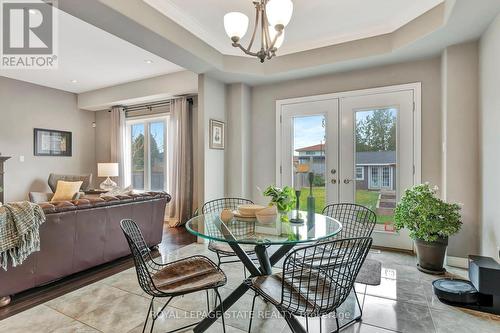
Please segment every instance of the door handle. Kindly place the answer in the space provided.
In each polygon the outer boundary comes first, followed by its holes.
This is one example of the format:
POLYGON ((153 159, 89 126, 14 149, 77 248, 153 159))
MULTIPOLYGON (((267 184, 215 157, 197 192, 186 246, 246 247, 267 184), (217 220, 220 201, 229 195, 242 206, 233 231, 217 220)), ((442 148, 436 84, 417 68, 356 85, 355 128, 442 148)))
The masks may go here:
POLYGON ((331 179, 331 184, 336 184, 337 183, 337 179, 331 179))
POLYGON ((344 184, 348 184, 354 180, 351 179, 344 179, 343 183, 344 181, 344 184))

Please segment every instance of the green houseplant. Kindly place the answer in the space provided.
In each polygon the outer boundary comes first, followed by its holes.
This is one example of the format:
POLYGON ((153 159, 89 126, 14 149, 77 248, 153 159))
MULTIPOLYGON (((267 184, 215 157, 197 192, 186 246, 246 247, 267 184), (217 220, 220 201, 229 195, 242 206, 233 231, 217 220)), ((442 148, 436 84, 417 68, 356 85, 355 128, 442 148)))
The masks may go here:
POLYGON ((432 188, 428 183, 418 185, 406 190, 400 201, 395 208, 395 226, 396 230, 407 228, 411 237, 415 242, 417 253, 419 270, 433 274, 441 274, 445 271, 443 267, 445 253, 448 242, 448 237, 456 233, 460 230, 462 224, 460 212, 461 208, 458 204, 445 202, 436 196, 437 187, 432 188))
POLYGON ((282 221, 288 221, 288 213, 294 208, 296 201, 295 193, 292 187, 286 186, 281 188, 271 185, 263 192, 264 196, 271 197, 270 205, 275 205, 280 213, 282 221))

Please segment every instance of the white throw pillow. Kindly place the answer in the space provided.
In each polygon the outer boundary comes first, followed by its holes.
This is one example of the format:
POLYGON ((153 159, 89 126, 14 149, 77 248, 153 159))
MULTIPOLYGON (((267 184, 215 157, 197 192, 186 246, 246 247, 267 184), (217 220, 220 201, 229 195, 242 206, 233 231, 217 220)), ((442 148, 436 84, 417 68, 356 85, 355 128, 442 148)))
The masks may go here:
POLYGON ((133 190, 131 185, 123 189, 118 187, 114 189, 100 195, 100 197, 105 197, 121 195, 128 195, 133 193, 133 190))

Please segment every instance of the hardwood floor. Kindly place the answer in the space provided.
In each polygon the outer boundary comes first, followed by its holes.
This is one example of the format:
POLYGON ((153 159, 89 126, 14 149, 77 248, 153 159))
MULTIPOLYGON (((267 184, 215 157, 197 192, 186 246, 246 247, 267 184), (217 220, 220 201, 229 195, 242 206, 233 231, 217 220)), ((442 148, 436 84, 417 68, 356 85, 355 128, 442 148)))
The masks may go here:
MULTIPOLYGON (((93 283, 130 268, 134 265, 131 257, 129 256, 114 261, 70 276, 47 285, 39 287, 14 295, 9 305, 0 309, 0 320, 4 319, 23 311, 80 288, 93 283)), ((156 255, 173 251, 191 243, 196 242, 196 237, 186 231, 185 227, 175 228, 170 228, 165 226, 163 234, 162 241, 159 245, 159 252, 157 251, 156 255)))

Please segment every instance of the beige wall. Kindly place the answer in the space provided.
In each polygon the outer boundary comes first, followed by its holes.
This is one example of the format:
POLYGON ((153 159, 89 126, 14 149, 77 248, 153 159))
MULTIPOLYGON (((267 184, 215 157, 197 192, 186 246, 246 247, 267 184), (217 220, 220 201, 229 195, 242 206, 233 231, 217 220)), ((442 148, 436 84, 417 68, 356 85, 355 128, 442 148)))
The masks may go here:
POLYGON ((250 87, 245 84, 239 83, 228 85, 226 93, 227 101, 226 100, 227 116, 227 128, 226 133, 227 137, 226 162, 226 195, 233 197, 241 197, 246 198, 251 196, 250 161, 250 153, 251 109, 251 92, 250 87))
MULTIPOLYGON (((437 184, 441 184, 441 95, 440 72, 440 59, 436 57, 431 59, 397 64, 336 74, 253 87, 252 102, 252 131, 251 135, 252 149, 251 173, 252 179, 252 184, 264 189, 267 185, 275 183, 275 156, 276 150, 275 133, 276 129, 275 116, 275 101, 280 99, 346 91, 422 81, 422 180, 437 184)), ((253 191, 253 199, 260 202, 264 199, 254 186, 253 191)))
POLYGON ((444 50, 442 57, 442 94, 443 105, 442 126, 443 148, 442 182, 441 191, 443 199, 449 202, 456 202, 462 205, 461 213, 463 224, 459 233, 449 238, 448 256, 465 257, 469 254, 479 254, 479 203, 480 187, 479 174, 478 99, 478 43, 475 41, 451 46, 444 50))
POLYGON ((111 162, 111 134, 110 130, 111 122, 111 114, 108 110, 101 111, 95 112, 95 119, 96 123, 95 134, 95 158, 97 163, 106 163, 111 162))
MULTIPOLYGON (((197 166, 198 182, 203 184, 203 189, 199 189, 199 204, 204 202, 225 196, 225 150, 209 149, 209 120, 213 119, 226 122, 226 84, 202 74, 199 77, 198 111, 197 124, 198 134, 197 145, 195 150, 198 154, 198 161, 203 161, 203 165, 197 166)), ((226 145, 229 144, 226 137, 226 145)))
POLYGON ((500 200, 500 97, 500 14, 493 22, 480 40, 480 117, 481 167, 480 171, 482 188, 482 201, 481 254, 499 259, 500 235, 500 210, 499 206, 500 200))
POLYGON ((14 157, 6 162, 5 187, 5 201, 16 201, 26 199, 29 191, 48 191, 47 180, 49 173, 83 174, 90 173, 96 174, 94 130, 91 123, 95 121, 95 114, 91 112, 78 110, 75 94, 65 92, 3 77, 0 77, 0 152, 4 155, 14 157), (73 143, 73 157, 47 157, 33 156, 33 128, 42 128, 71 131, 73 143), (25 157, 25 162, 20 162, 19 156, 25 157))

